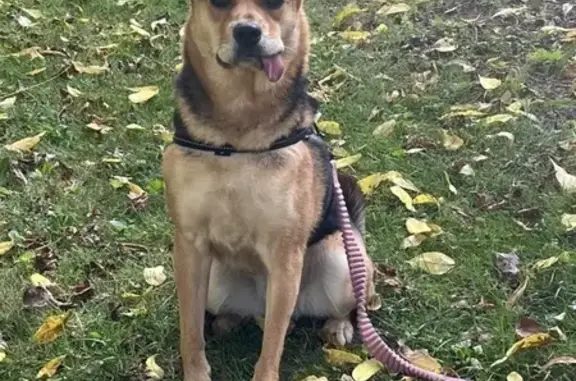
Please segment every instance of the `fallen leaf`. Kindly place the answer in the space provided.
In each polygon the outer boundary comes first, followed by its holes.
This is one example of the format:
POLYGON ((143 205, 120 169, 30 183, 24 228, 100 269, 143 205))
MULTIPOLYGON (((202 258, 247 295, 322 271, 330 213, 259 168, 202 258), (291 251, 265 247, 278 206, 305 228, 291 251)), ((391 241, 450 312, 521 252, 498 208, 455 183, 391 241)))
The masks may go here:
POLYGON ((36 379, 39 379, 44 377, 49 378, 55 375, 58 369, 61 365, 66 356, 67 355, 61 355, 49 361, 41 368, 36 377, 36 379))
POLYGON ((560 185, 563 190, 569 193, 576 192, 576 176, 569 174, 565 169, 561 167, 557 164, 551 159, 550 160, 552 163, 555 173, 556 178, 560 185))
POLYGON ((16 18, 16 19, 19 25, 25 28, 27 28, 33 25, 32 21, 28 18, 24 16, 21 15, 16 18))
POLYGON ((338 169, 350 166, 358 161, 362 158, 362 154, 357 154, 350 156, 346 157, 336 160, 335 164, 338 169))
POLYGON ((112 127, 93 122, 88 124, 85 126, 93 130, 102 134, 106 134, 113 129, 112 128, 112 127))
POLYGON ((484 89, 489 91, 497 88, 501 85, 502 81, 496 78, 491 78, 487 77, 479 76, 479 80, 481 85, 484 89))
POLYGON ((324 354, 325 352, 325 357, 326 361, 332 365, 354 364, 358 364, 362 362, 362 358, 355 354, 345 351, 337 349, 323 348, 324 354))
POLYGON ((26 13, 31 17, 35 19, 39 19, 43 17, 42 12, 36 9, 23 8, 19 8, 26 13))
POLYGON ((443 133, 443 147, 449 150, 456 150, 460 148, 464 143, 463 139, 443 129, 442 131, 443 133))
POLYGON ((442 369, 441 364, 435 359, 428 354, 426 350, 412 350, 405 345, 401 345, 399 349, 402 356, 411 363, 415 365, 419 368, 432 372, 436 373, 440 373, 442 369))
POLYGON ((508 360, 510 357, 520 350, 523 349, 535 348, 543 346, 549 343, 552 339, 549 333, 538 333, 524 338, 516 342, 506 353, 504 357, 496 361, 490 365, 490 368, 501 364, 508 360))
POLYGON ((483 122, 488 125, 494 124, 497 123, 505 123, 516 118, 512 115, 508 114, 495 114, 497 115, 492 115, 483 119, 483 122))
POLYGON ((507 376, 506 381, 523 381, 523 379, 521 375, 516 372, 512 372, 507 376))
POLYGON ((505 8, 499 11, 492 16, 492 18, 501 17, 507 17, 515 15, 519 15, 521 13, 527 10, 527 6, 520 6, 522 7, 512 8, 505 8))
POLYGON ((45 132, 43 132, 31 137, 24 138, 13 143, 7 145, 4 147, 8 150, 18 152, 28 152, 32 150, 40 141, 45 132))
POLYGON ((142 126, 138 124, 131 123, 131 124, 126 125, 126 127, 125 128, 129 130, 144 130, 146 129, 142 126))
POLYGON ((365 41, 370 36, 370 32, 366 31, 358 31, 351 30, 347 31, 339 32, 338 35, 342 38, 349 41, 354 42, 358 42, 365 41))
POLYGON ((71 311, 69 311, 64 314, 59 315, 55 315, 47 317, 43 324, 40 326, 34 335, 34 341, 38 344, 42 344, 49 343, 57 339, 60 335, 68 320, 71 315, 71 311))
POLYGON ((312 375, 307 377, 300 381, 328 381, 328 379, 326 377, 322 376, 323 377, 319 377, 312 375))
POLYGON ((563 332, 558 326, 556 326, 549 329, 548 332, 551 336, 552 338, 560 340, 566 342, 568 339, 566 335, 563 332))
POLYGON ((352 4, 348 4, 338 12, 334 19, 332 24, 334 28, 338 28, 342 23, 345 20, 353 15, 358 13, 362 11, 355 3, 350 3, 352 4))
POLYGON ((530 278, 526 277, 524 281, 512 294, 508 299, 506 303, 506 307, 509 308, 513 307, 516 303, 523 295, 527 287, 530 278))
POLYGON ((317 125, 318 129, 323 132, 330 135, 334 135, 337 136, 342 134, 341 128, 339 123, 334 121, 321 121, 317 123, 317 125))
POLYGON ((452 118, 461 117, 468 117, 473 118, 482 117, 486 115, 486 114, 477 110, 471 109, 466 110, 452 111, 441 116, 440 119, 441 120, 452 118))
POLYGON ((421 244, 428 237, 424 234, 414 234, 416 235, 411 235, 405 238, 404 239, 402 243, 401 248, 404 249, 416 247, 420 246, 421 244))
POLYGON ((151 34, 147 31, 141 27, 136 25, 130 25, 130 27, 134 33, 135 33, 143 37, 147 37, 147 38, 151 37, 151 34))
POLYGON ((551 367, 555 365, 563 364, 570 365, 576 365, 576 357, 566 356, 559 356, 561 357, 556 357, 547 362, 542 368, 542 370, 546 370, 551 367))
POLYGON ((33 286, 38 287, 49 287, 53 285, 53 284, 49 279, 42 275, 38 273, 35 273, 31 275, 29 279, 33 286))
POLYGON ((397 123, 396 120, 392 119, 383 123, 377 127, 376 127, 372 133, 373 136, 382 137, 387 137, 393 134, 394 132, 395 127, 397 123))
POLYGON ((515 332, 520 338, 524 338, 537 333, 543 333, 544 329, 535 319, 523 317, 516 324, 515 332))
POLYGON ((42 67, 33 70, 26 73, 26 75, 30 76, 34 76, 46 71, 46 67, 42 67))
POLYGON ((82 63, 77 61, 72 61, 71 63, 76 71, 81 74, 95 75, 99 75, 104 74, 107 70, 108 72, 108 67, 106 66, 100 66, 92 65, 86 66, 82 63))
POLYGON ((4 255, 14 247, 14 242, 12 241, 6 241, 4 242, 0 242, 0 255, 4 255))
POLYGON ((433 50, 435 50, 439 52, 452 52, 456 50, 457 48, 452 38, 442 38, 435 42, 433 46, 433 50))
POLYGON ((67 93, 71 96, 75 98, 80 97, 78 96, 82 95, 82 92, 68 85, 67 84, 66 89, 67 93))
POLYGON ((131 102, 136 104, 143 103, 155 96, 159 93, 159 88, 156 86, 141 86, 143 87, 130 88, 129 90, 133 92, 133 93, 129 95, 129 99, 131 102))
POLYGON ((496 267, 499 273, 500 277, 506 281, 510 285, 514 287, 518 284, 518 280, 520 272, 519 266, 520 260, 518 256, 514 251, 510 253, 496 253, 496 267))
POLYGON ((150 285, 154 286, 158 286, 162 284, 166 280, 166 276, 164 272, 164 267, 162 266, 156 266, 158 267, 149 268, 145 268, 143 272, 144 278, 146 282, 150 285))
POLYGON ((397 186, 398 186, 404 189, 409 190, 420 193, 420 189, 413 184, 410 180, 405 179, 402 175, 397 172, 393 171, 391 171, 384 174, 385 178, 390 181, 397 186))
POLYGON ((461 169, 459 173, 465 176, 473 176, 475 175, 475 171, 474 170, 470 164, 465 164, 461 169))
POLYGON ((455 265, 454 260, 448 256, 440 252, 426 252, 406 262, 414 268, 419 268, 422 270, 434 275, 443 275, 452 270, 455 265))
POLYGON ((381 8, 377 11, 377 14, 391 15, 403 13, 410 11, 411 7, 408 4, 404 3, 399 3, 391 5, 386 5, 381 8))
POLYGON ((434 204, 439 205, 439 200, 435 197, 432 195, 426 193, 424 194, 420 194, 413 198, 412 202, 416 205, 419 204, 434 204))
POLYGON ((409 233, 414 235, 433 232, 432 231, 432 229, 426 221, 419 220, 414 218, 408 218, 405 224, 406 228, 409 233))
POLYGON ((379 361, 375 359, 370 359, 362 362, 355 367, 352 373, 352 377, 354 381, 366 381, 368 380, 377 373, 384 368, 383 364, 379 361))
POLYGON ((536 270, 542 270, 550 267, 556 263, 561 259, 557 256, 553 256, 546 259, 540 260, 534 263, 532 267, 536 270))
POLYGON ((145 363, 146 363, 146 376, 149 378, 148 381, 155 380, 160 380, 164 377, 164 373, 163 369, 159 366, 157 365, 156 360, 155 361, 157 355, 153 355, 153 356, 148 357, 145 363))
POLYGON ((562 215, 561 219, 561 223, 565 226, 567 231, 571 231, 576 228, 576 214, 566 214, 566 213, 562 215))
POLYGON ((131 182, 128 184, 130 189, 129 195, 128 195, 130 199, 135 199, 144 196, 146 193, 141 187, 131 182))
POLYGON ((368 176, 358 181, 358 185, 360 188, 363 194, 368 195, 372 193, 379 186, 381 182, 385 180, 385 179, 382 173, 375 173, 368 176))
POLYGON ((14 96, 13 96, 0 101, 0 109, 5 110, 6 110, 13 107, 15 104, 17 98, 14 96))
POLYGON ((413 212, 415 212, 416 211, 412 203, 412 199, 410 195, 402 188, 399 186, 394 186, 390 187, 390 191, 404 204, 407 209, 413 212))

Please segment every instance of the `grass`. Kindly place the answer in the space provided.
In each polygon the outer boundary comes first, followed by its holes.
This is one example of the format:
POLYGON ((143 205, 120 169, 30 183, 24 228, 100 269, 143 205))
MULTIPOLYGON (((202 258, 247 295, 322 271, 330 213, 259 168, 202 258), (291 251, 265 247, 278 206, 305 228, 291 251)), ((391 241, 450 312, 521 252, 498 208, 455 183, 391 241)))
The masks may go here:
MULTIPOLYGON (((576 10, 564 17, 561 5, 551 1, 529 3, 515 15, 491 18, 500 9, 523 5, 513 0, 411 2, 411 11, 393 16, 375 15, 381 3, 360 1, 366 11, 351 17, 369 31, 384 23, 389 29, 356 46, 333 33, 332 20, 345 1, 310 0, 307 5, 314 35, 311 76, 314 86, 336 66, 346 72, 346 79, 322 106, 323 118, 341 123, 347 152, 364 155, 350 170, 360 177, 390 170, 398 170, 423 190, 445 200, 440 207, 417 206, 417 213, 408 212, 383 184, 370 197, 367 217, 369 253, 384 266, 395 269, 406 287, 396 291, 382 284, 383 308, 372 315, 376 326, 394 343, 401 340, 413 349, 425 348, 448 368, 480 381, 502 381, 513 370, 528 380, 576 380, 575 365, 559 365, 542 372, 540 367, 553 357, 576 354, 576 274, 574 264, 560 263, 533 274, 525 292, 513 308, 504 306, 513 289, 500 279, 494 265, 495 253, 518 252, 524 275, 532 262, 574 250, 575 236, 560 224, 562 213, 576 213, 576 199, 558 189, 549 158, 576 174, 575 146, 559 143, 575 139, 576 107, 574 92, 576 44, 562 41, 563 33, 544 34, 542 25, 576 28, 576 10), (544 348, 522 351, 500 366, 489 368, 515 341, 514 325, 522 317, 532 317, 548 328, 558 325, 568 337, 544 348), (503 124, 488 125, 472 118, 439 119, 455 104, 490 103, 489 114, 501 113, 516 99, 539 121, 522 116, 503 124), (410 250, 399 249, 405 233, 404 222, 410 216, 429 219, 440 225, 445 233, 410 250), (425 251, 441 251, 457 261, 454 270, 440 277, 410 267, 406 261, 425 251), (452 152, 442 147, 442 128, 464 139, 465 145, 452 152), (373 138, 372 131, 384 121, 397 120, 394 132, 386 138, 373 138), (487 92, 478 84, 478 75, 502 79, 502 86, 487 92), (452 38, 457 50, 442 53, 432 49, 439 38, 452 38), (458 172, 465 163, 474 167, 475 176, 463 176, 458 172), (512 133, 515 139, 486 137, 504 131, 512 133), (450 193, 445 179, 446 171, 459 194, 450 193), (494 304, 492 308, 477 306, 482 298, 494 304), (425 148, 421 153, 406 153, 413 148, 425 148), (489 159, 476 163, 477 155, 485 155, 489 159), (552 318, 565 312, 562 322, 552 318), (515 219, 533 230, 526 231, 515 219)), ((154 353, 168 380, 182 380, 177 347, 178 331, 174 284, 170 268, 171 227, 166 217, 159 165, 163 146, 162 131, 170 128, 172 80, 179 53, 178 31, 185 17, 186 2, 173 0, 81 1, 1 0, 0 9, 0 100, 17 91, 17 101, 0 122, 1 145, 45 131, 34 154, 20 155, 0 149, 0 241, 15 239, 16 247, 0 257, 0 329, 7 344, 7 358, 0 363, 0 380, 31 381, 45 362, 59 355, 68 355, 54 380, 144 380, 143 361, 154 353), (39 271, 60 286, 64 295, 88 280, 94 292, 76 305, 63 335, 52 343, 36 346, 31 338, 46 316, 61 313, 56 307, 23 309, 23 294, 33 273, 39 271), (149 193, 145 208, 135 208, 126 197, 127 188, 114 189, 109 182, 111 176, 127 176, 149 193), (164 265, 169 276, 167 282, 146 293, 143 268, 164 265), (158 85, 161 93, 143 105, 130 104, 128 87, 158 85), (71 59, 90 65, 110 64, 110 71, 101 76, 79 75, 68 68, 71 59), (157 38, 149 39, 134 33, 129 27, 132 17, 157 38), (44 51, 44 59, 10 55, 34 46, 44 51), (91 121, 113 128, 103 135, 86 127, 91 121), (127 300, 125 293, 146 294, 136 307, 127 300), (18 24, 17 17, 26 16, 34 25, 25 28, 18 24), (44 17, 35 19, 22 9, 39 9, 44 17), (83 92, 76 98, 65 93, 67 85, 83 92), (167 20, 152 31, 149 23, 161 19, 167 20), (45 66, 47 70, 35 75, 25 74, 45 66), (125 129, 135 122, 142 130, 125 129)), ((216 380, 248 380, 258 355, 261 333, 255 325, 220 339, 209 337, 208 352, 216 380)), ((313 323, 300 327, 288 338, 282 373, 287 381, 313 374, 335 380, 352 369, 326 364, 313 323)), ((373 380, 400 379, 383 372, 373 380)))

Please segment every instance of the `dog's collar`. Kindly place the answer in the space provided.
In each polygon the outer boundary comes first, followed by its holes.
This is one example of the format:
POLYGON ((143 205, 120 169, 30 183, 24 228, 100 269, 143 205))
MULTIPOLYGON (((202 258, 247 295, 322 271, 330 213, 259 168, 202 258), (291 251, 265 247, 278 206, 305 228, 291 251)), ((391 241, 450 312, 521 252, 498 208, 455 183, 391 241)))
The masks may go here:
POLYGON ((293 131, 288 135, 280 138, 273 142, 271 146, 267 148, 255 150, 249 150, 237 149, 230 145, 220 146, 211 145, 204 142, 193 140, 190 136, 177 112, 174 114, 174 124, 175 132, 172 141, 175 144, 187 148, 204 151, 212 152, 218 156, 230 156, 233 154, 247 154, 262 153, 280 149, 293 145, 303 140, 307 140, 312 136, 317 134, 317 130, 316 126, 312 127, 299 128, 293 131))

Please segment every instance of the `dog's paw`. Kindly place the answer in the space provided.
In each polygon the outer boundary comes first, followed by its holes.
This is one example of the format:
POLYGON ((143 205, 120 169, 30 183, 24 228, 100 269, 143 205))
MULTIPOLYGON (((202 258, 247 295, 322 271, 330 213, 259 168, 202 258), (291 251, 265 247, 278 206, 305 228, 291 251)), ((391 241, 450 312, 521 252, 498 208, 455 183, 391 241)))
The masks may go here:
POLYGON ((352 324, 349 319, 331 319, 327 321, 322 329, 322 336, 325 341, 333 345, 340 346, 344 346, 352 342, 354 334, 354 328, 352 324))

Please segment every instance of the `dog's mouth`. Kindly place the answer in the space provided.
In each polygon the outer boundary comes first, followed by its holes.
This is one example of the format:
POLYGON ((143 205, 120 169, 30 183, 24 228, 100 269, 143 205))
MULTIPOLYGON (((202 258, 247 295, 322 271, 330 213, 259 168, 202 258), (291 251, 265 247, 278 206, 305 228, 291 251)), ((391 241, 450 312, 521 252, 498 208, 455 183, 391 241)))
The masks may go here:
MULTIPOLYGON (((285 71, 285 65, 281 53, 272 55, 255 57, 254 56, 237 59, 237 62, 253 63, 252 64, 260 67, 258 68, 263 71, 269 81, 276 82, 281 79, 285 71)), ((234 64, 226 62, 217 54, 216 59, 220 66, 226 69, 230 69, 234 67, 234 64)))

